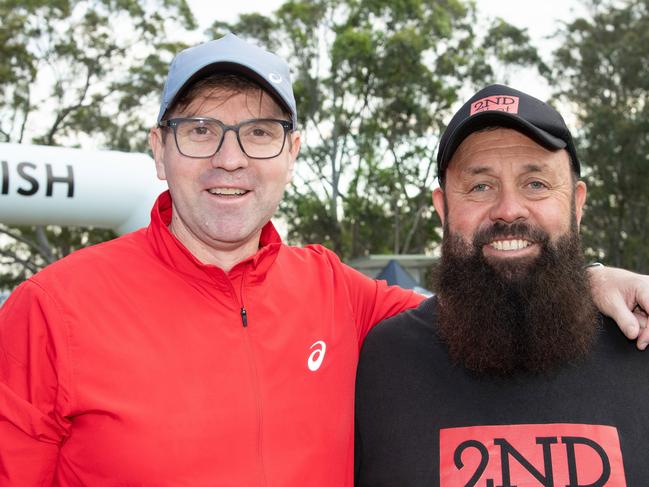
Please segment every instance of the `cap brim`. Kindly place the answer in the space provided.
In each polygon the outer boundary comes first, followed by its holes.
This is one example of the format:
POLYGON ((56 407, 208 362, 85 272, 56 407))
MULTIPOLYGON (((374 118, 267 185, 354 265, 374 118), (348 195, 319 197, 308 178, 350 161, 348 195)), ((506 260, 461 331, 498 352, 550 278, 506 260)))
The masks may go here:
POLYGON ((273 98, 291 117, 291 120, 295 126, 294 116, 292 111, 286 100, 284 100, 280 92, 253 69, 238 63, 227 61, 220 61, 205 65, 189 77, 179 88, 174 96, 168 103, 167 108, 164 113, 159 114, 159 119, 162 119, 164 115, 168 110, 183 95, 187 88, 197 80, 206 76, 211 73, 229 73, 240 74, 250 79, 262 87, 264 91, 270 94, 273 98))

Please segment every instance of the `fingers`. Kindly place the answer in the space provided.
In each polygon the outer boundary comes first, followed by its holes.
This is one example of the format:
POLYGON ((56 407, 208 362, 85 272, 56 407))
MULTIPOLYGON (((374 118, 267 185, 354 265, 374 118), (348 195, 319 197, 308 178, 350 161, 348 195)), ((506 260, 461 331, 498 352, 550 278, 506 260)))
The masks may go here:
POLYGON ((633 311, 634 316, 638 323, 640 331, 637 343, 637 347, 641 350, 645 350, 649 344, 649 292, 649 286, 647 283, 647 276, 642 276, 643 279, 638 286, 633 311))
POLYGON ((634 308, 633 313, 639 325, 640 331, 638 338, 637 345, 638 349, 642 350, 646 349, 646 348, 649 343, 649 327, 647 326, 649 323, 649 317, 645 310, 638 305, 634 308))
MULTIPOLYGON (((614 308, 614 312, 610 313, 611 318, 616 322, 621 330, 627 338, 633 340, 640 337, 640 329, 639 322, 636 316, 621 302, 621 306, 617 306, 614 308)), ((649 343, 649 330, 646 329, 642 332, 647 332, 645 337, 647 341, 641 349, 640 342, 638 342, 638 348, 643 350, 649 343)))
POLYGON ((649 310, 649 276, 633 273, 622 269, 601 267, 588 269, 595 303, 601 312, 611 317, 618 325, 627 338, 633 340, 637 338, 637 347, 642 350, 649 346, 649 318, 646 314, 649 310))
POLYGON ((640 350, 645 350, 647 346, 649 343, 649 327, 645 327, 638 336, 637 347, 640 350))
POLYGON ((647 280, 644 287, 639 287, 636 293, 636 301, 634 311, 634 313, 638 311, 646 317, 648 316, 649 310, 649 280, 647 280))

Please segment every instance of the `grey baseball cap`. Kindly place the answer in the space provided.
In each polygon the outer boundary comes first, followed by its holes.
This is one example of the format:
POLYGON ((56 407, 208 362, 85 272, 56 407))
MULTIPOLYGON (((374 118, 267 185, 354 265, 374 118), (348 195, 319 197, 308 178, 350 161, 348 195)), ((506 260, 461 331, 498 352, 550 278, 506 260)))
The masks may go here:
POLYGON ((227 72, 238 73, 251 79, 257 83, 276 98, 290 114, 293 127, 297 127, 297 113, 288 64, 279 57, 261 48, 243 41, 234 34, 230 33, 222 38, 204 43, 181 51, 172 61, 164 87, 157 122, 161 122, 167 111, 185 87, 200 78, 214 72, 227 72))

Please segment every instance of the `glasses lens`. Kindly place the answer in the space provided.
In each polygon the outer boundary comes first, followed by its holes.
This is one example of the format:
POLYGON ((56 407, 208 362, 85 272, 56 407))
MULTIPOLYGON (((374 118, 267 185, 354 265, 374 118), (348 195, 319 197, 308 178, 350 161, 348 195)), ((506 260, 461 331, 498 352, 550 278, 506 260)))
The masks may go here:
POLYGON ((223 130, 219 124, 214 121, 206 120, 197 120, 187 119, 179 122, 176 128, 176 138, 179 150, 183 154, 190 157, 211 157, 216 151, 222 136, 223 130))
POLYGON ((249 157, 256 158, 270 158, 275 157, 280 154, 284 146, 285 134, 285 129, 281 122, 270 120, 252 120, 241 124, 239 130, 239 138, 244 151, 249 157))

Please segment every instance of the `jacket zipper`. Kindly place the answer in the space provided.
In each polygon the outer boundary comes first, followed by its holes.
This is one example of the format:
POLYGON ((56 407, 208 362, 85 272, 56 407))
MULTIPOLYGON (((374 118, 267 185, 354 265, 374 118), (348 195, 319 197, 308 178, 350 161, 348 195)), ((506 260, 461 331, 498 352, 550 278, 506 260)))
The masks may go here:
MULTIPOLYGON (((240 314, 244 339, 248 353, 248 359, 252 381, 253 395, 255 399, 257 412, 257 459, 258 457, 257 468, 261 487, 265 487, 267 484, 263 457, 262 444, 262 427, 263 423, 261 398, 260 393, 259 379, 252 345, 248 330, 248 316, 243 297, 243 291, 245 279, 245 268, 241 277, 240 292, 238 298, 240 309, 240 314)), ((231 287, 236 298, 238 296, 233 286, 231 287)))
POLYGON ((240 311, 242 322, 244 328, 248 326, 247 312, 245 308, 246 307, 241 307, 240 311))

